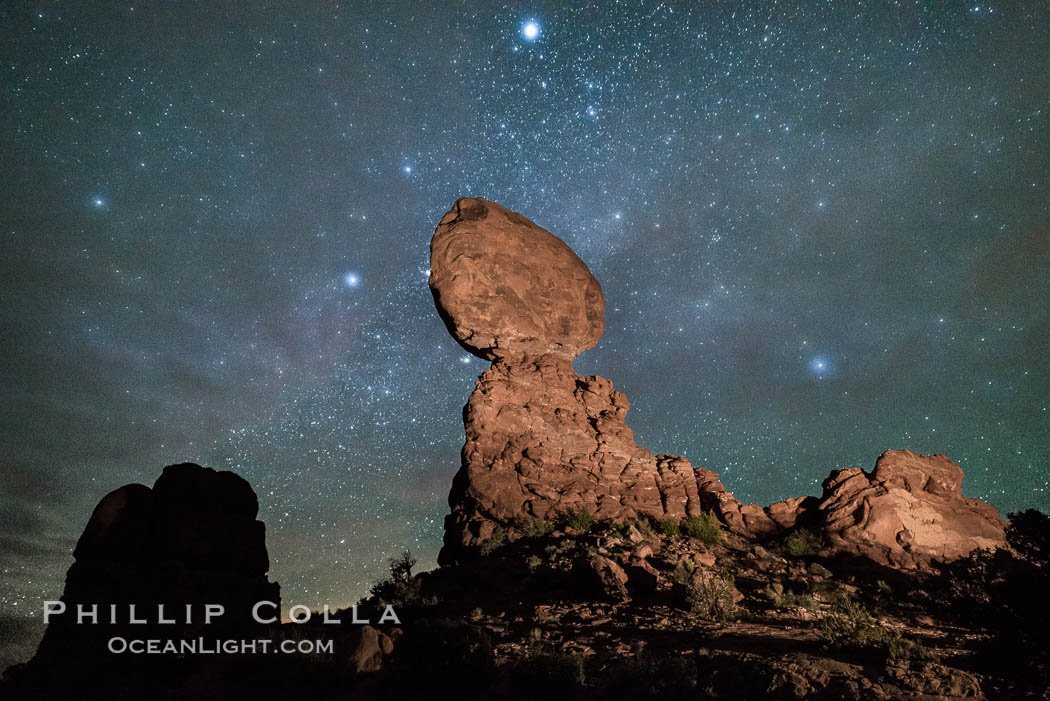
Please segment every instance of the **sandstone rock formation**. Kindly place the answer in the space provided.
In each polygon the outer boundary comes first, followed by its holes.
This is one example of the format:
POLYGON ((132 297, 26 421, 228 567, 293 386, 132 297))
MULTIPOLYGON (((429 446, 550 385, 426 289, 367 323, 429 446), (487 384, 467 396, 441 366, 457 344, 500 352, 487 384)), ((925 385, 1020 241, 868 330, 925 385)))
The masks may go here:
POLYGON ((1003 523, 990 505, 961 496, 962 470, 942 456, 923 457, 904 451, 886 452, 870 475, 856 468, 836 472, 826 481, 823 498, 797 497, 765 507, 741 504, 718 480, 717 473, 692 466, 685 458, 654 454, 637 445, 625 421, 630 402, 603 377, 580 377, 571 366, 573 357, 596 344, 603 331, 603 296, 596 280, 566 244, 520 215, 482 199, 460 199, 440 221, 431 243, 431 287, 439 313, 454 338, 471 352, 494 363, 481 376, 464 410, 466 436, 461 467, 453 482, 440 564, 452 564, 474 556, 479 545, 493 538, 516 538, 536 528, 536 521, 552 522, 583 510, 600 520, 677 518, 706 511, 714 513, 727 530, 750 540, 778 538, 799 527, 814 530, 833 548, 897 566, 915 567, 932 559, 960 558, 976 548, 1004 546, 1003 523))
POLYGON ((604 331, 604 301, 599 284, 568 245, 524 217, 484 199, 461 198, 441 220, 431 242, 431 267, 430 286, 439 312, 453 336, 466 350, 490 361, 509 354, 556 355, 571 359, 595 345, 604 331))
POLYGON ((152 488, 139 484, 126 485, 107 494, 96 507, 74 551, 75 562, 68 571, 62 599, 67 613, 53 617, 28 671, 47 671, 54 663, 67 671, 80 666, 87 676, 125 659, 107 652, 106 643, 111 636, 178 638, 222 634, 245 629, 251 622, 251 608, 257 601, 271 601, 280 606, 279 585, 267 580, 269 565, 263 522, 257 520, 258 500, 248 481, 235 474, 187 463, 166 467, 152 488), (76 623, 77 604, 99 607, 98 625, 76 623), (226 614, 204 627, 204 604, 224 605, 226 614), (130 624, 130 605, 136 605, 135 617, 148 621, 144 624, 130 624), (158 603, 165 606, 165 616, 176 623, 159 622, 158 603), (116 624, 109 623, 110 605, 115 605, 116 624), (192 622, 186 623, 186 605, 192 606, 192 622))
POLYGON ((820 530, 832 546, 864 555, 880 563, 901 567, 914 567, 932 560, 951 560, 966 556, 976 549, 992 549, 1005 546, 1004 522, 993 507, 983 501, 964 497, 961 490, 963 470, 944 455, 923 456, 903 449, 883 453, 871 474, 856 468, 835 471, 824 482, 824 495, 817 507, 820 530))

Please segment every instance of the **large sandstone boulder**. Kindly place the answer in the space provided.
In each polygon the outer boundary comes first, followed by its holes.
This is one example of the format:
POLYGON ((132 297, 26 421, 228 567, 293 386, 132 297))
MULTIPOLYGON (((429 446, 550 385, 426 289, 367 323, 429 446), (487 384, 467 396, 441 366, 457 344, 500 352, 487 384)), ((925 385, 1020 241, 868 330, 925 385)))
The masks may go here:
POLYGON ((824 494, 818 507, 820 528, 827 540, 838 549, 855 552, 881 563, 901 567, 920 566, 931 560, 951 560, 966 556, 976 549, 992 549, 1006 546, 1004 523, 992 506, 983 501, 964 497, 961 490, 964 474, 961 468, 944 455, 918 455, 908 450, 892 450, 882 454, 871 474, 857 468, 835 471, 824 482, 824 494))
POLYGON ((604 300, 599 283, 567 244, 521 215, 483 199, 463 198, 441 220, 431 242, 430 285, 439 313, 455 339, 470 352, 489 361, 512 354, 554 354, 571 359, 595 345, 604 331, 604 300))

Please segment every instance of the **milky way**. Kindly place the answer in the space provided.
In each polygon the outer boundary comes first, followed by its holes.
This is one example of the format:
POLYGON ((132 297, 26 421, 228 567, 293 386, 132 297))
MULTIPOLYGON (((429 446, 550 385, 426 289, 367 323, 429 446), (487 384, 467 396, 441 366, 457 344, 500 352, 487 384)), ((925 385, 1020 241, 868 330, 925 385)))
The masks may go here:
POLYGON ((19 624, 60 592, 75 540, 100 496, 129 481, 152 482, 165 464, 191 460, 244 474, 259 493, 273 568, 287 602, 349 604, 382 574, 386 558, 408 547, 432 567, 462 440, 461 408, 485 364, 464 354, 435 315, 427 285, 429 237, 457 196, 481 196, 518 210, 567 241, 592 268, 606 295, 607 334, 575 367, 609 378, 634 401, 628 420, 641 444, 717 471, 740 499, 762 503, 819 491, 823 476, 842 465, 869 467, 886 448, 947 453, 967 471, 966 491, 1006 511, 1050 507, 1050 285, 1050 4, 860 3, 783 3, 334 3, 5 3, 0 10, 0 144, 5 179, 0 194, 3 385, 0 528, 3 646, 22 656, 33 637, 19 624))

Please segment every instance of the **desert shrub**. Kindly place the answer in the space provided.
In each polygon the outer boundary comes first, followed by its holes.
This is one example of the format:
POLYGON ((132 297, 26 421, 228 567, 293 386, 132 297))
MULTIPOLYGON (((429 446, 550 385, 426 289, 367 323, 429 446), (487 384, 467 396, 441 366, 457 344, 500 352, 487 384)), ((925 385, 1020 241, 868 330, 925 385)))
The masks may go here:
POLYGON ((1029 509, 1023 512, 1009 513, 1010 522, 1006 529, 1006 536, 1009 544, 1024 556, 1038 563, 1047 563, 1050 558, 1050 517, 1035 509, 1029 509))
POLYGON ((820 549, 822 544, 820 538, 814 533, 806 529, 797 529, 788 536, 785 541, 785 545, 789 554, 795 557, 809 556, 816 555, 820 549))
POLYGON ((530 573, 533 573, 540 569, 543 565, 543 559, 537 555, 533 554, 528 557, 526 561, 526 566, 530 573))
POLYGON ((416 565, 417 561, 409 551, 404 551, 400 556, 389 560, 389 576, 373 585, 370 590, 371 596, 375 598, 381 606, 389 604, 398 607, 405 607, 419 605, 425 603, 422 593, 422 584, 420 580, 412 575, 412 568, 416 565))
POLYGON ((833 648, 869 648, 882 646, 889 641, 889 631, 876 620, 860 601, 843 591, 834 600, 830 611, 821 621, 820 636, 826 645, 833 648))
POLYGON ((711 512, 703 512, 698 515, 684 517, 680 523, 680 529, 687 535, 707 545, 714 545, 720 542, 722 537, 721 529, 717 520, 711 512))
POLYGON ((568 516, 567 525, 577 531, 582 532, 588 532, 595 526, 596 521, 593 515, 585 509, 581 509, 568 516))
POLYGON ((653 525, 649 518, 643 517, 638 519, 631 519, 634 523, 640 532, 646 535, 650 535, 654 533, 653 525))
POLYGON ((613 670, 608 692, 616 699, 658 698, 664 701, 690 700, 697 698, 697 667, 695 661, 687 657, 656 655, 644 653, 627 658, 613 670))
POLYGON ((667 536, 678 536, 680 533, 679 523, 673 518, 666 518, 661 520, 660 520, 658 525, 660 533, 667 536))
POLYGON ((514 677, 522 689, 534 694, 567 695, 581 686, 585 680, 583 661, 583 656, 576 654, 569 654, 551 651, 542 644, 535 640, 531 644, 528 656, 517 664, 514 669, 514 677))
POLYGON ((682 583, 690 578, 697 568, 696 564, 688 557, 682 557, 676 564, 675 569, 672 574, 672 581, 676 583, 682 583))
POLYGON ((699 571, 691 560, 684 558, 678 563, 673 574, 675 594, 680 604, 692 613, 708 620, 723 623, 733 618, 736 613, 736 605, 734 599, 734 584, 731 576, 721 573, 699 571))
POLYGON ((886 643, 889 660, 908 662, 916 661, 924 663, 929 662, 937 662, 941 659, 937 652, 916 641, 904 637, 898 633, 893 633, 888 638, 886 643))
POLYGON ((525 536, 531 538, 542 538, 547 536, 553 531, 554 525, 550 521, 542 519, 532 519, 527 522, 522 530, 525 536))
POLYGON ((653 533, 653 529, 651 524, 647 518, 627 518, 616 526, 616 531, 623 535, 627 534, 632 526, 643 534, 648 535, 653 533))
POLYGON ((789 608, 799 606, 806 608, 812 608, 813 602, 809 596, 796 594, 790 589, 785 589, 782 583, 777 582, 769 585, 764 592, 767 597, 775 608, 789 608))
POLYGON ((483 555, 488 555, 494 552, 507 543, 507 535, 505 529, 501 526, 496 526, 488 539, 483 542, 480 547, 480 553, 483 555))

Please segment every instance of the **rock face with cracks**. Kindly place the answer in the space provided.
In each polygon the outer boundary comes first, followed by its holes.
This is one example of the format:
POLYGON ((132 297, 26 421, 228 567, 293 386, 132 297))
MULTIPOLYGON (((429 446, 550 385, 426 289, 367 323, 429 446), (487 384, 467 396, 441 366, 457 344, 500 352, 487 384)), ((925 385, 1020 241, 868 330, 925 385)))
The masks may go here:
POLYGON ((665 519, 713 512, 726 530, 751 540, 773 540, 803 526, 819 535, 828 548, 897 567, 920 567, 935 559, 955 559, 978 549, 1004 546, 1004 524, 990 505, 961 495, 962 469, 943 456, 919 456, 907 451, 887 451, 870 474, 856 468, 834 471, 825 482, 823 497, 796 497, 765 507, 741 504, 719 481, 717 472, 694 467, 682 456, 656 455, 637 445, 625 419, 630 402, 603 377, 580 377, 572 367, 573 357, 596 344, 604 330, 604 298, 595 277, 564 242, 524 217, 487 200, 464 197, 442 218, 432 239, 430 285, 439 314, 457 342, 472 353, 493 363, 479 378, 464 410, 466 436, 460 469, 453 482, 440 562, 445 566, 473 558, 482 544, 494 538, 515 538, 584 511, 596 519, 615 522, 631 518, 665 519))

